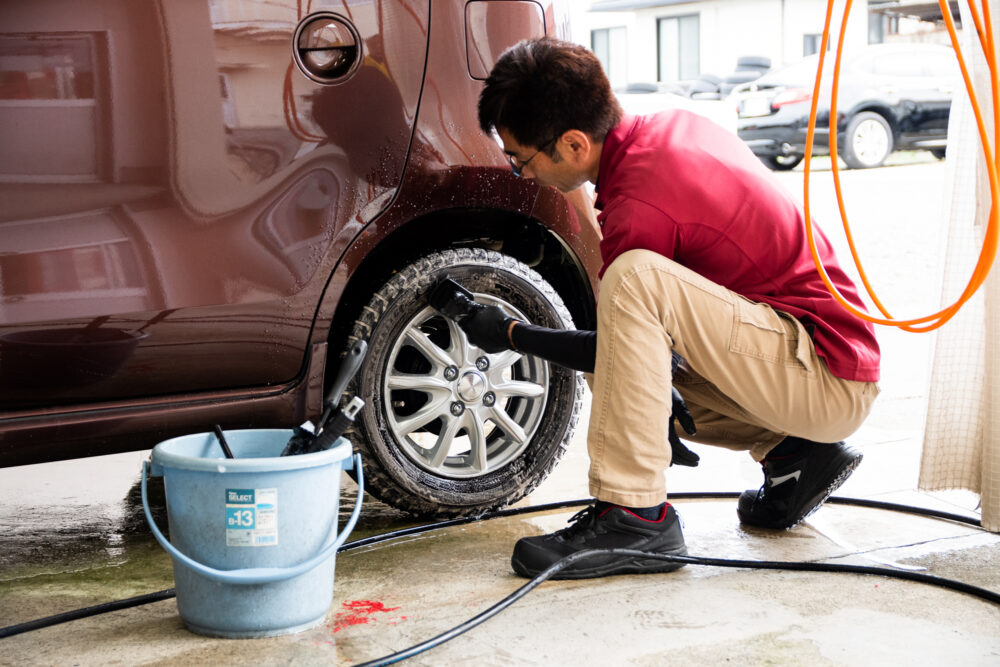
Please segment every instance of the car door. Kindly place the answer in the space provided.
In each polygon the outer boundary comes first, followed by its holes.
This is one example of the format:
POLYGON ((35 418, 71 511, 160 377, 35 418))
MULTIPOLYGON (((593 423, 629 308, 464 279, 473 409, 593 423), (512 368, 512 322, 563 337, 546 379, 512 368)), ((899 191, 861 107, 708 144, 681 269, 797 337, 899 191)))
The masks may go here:
POLYGON ((905 51, 881 54, 872 59, 872 72, 876 76, 883 94, 894 101, 897 109, 900 134, 911 140, 918 140, 922 136, 932 136, 943 137, 947 131, 952 91, 956 82, 957 66, 952 55, 945 49, 932 51, 905 51))
POLYGON ((12 148, 0 152, 0 409, 22 409, 276 385, 294 379, 302 368, 317 303, 337 259, 359 230, 389 204, 404 171, 423 75, 430 2, 379 0, 358 3, 290 0, 89 0, 69 4, 52 0, 25 0, 0 4, 0 145, 12 148))

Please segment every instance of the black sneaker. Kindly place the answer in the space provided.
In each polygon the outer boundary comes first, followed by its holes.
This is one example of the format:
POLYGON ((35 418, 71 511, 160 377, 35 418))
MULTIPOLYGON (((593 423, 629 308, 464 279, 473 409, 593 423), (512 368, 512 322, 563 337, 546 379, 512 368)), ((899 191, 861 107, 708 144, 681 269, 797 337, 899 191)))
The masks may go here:
POLYGON ((803 440, 803 445, 799 451, 789 456, 765 458, 762 465, 765 477, 764 485, 758 490, 746 490, 739 496, 737 512, 741 523, 762 527, 783 529, 791 527, 819 508, 828 497, 844 483, 863 458, 861 453, 843 442, 831 443, 817 443, 803 440))
MULTIPOLYGON (((567 555, 589 549, 612 548, 640 550, 672 555, 687 555, 679 517, 672 506, 666 503, 659 521, 646 520, 621 507, 614 506, 599 513, 593 504, 572 517, 570 526, 551 534, 520 539, 515 546, 511 562, 513 570, 522 577, 534 577, 567 555)), ((578 579, 630 573, 668 572, 678 569, 685 564, 609 554, 603 555, 596 554, 574 563, 556 573, 552 579, 578 579)))

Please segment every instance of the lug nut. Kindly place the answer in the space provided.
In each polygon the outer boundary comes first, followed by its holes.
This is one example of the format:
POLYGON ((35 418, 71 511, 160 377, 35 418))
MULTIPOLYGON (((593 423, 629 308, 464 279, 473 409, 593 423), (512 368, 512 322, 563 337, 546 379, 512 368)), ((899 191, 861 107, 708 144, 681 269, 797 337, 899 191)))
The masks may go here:
POLYGON ((454 366, 450 366, 444 369, 444 376, 446 380, 451 381, 455 380, 458 376, 458 369, 454 366))
POLYGON ((496 400, 495 394, 492 392, 487 392, 483 397, 483 404, 488 407, 493 406, 496 400))
POLYGON ((489 360, 485 357, 479 357, 476 361, 476 366, 479 371, 486 371, 489 367, 489 360))
POLYGON ((451 405, 450 411, 453 415, 457 417, 462 415, 465 409, 464 405, 460 402, 455 401, 451 405))

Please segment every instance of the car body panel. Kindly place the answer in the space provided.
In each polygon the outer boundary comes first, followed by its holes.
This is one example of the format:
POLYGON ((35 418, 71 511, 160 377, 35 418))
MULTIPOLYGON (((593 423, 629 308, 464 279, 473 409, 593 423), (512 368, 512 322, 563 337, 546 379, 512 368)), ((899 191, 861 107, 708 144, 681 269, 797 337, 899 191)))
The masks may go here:
POLYGON ((512 175, 500 147, 477 127, 475 104, 482 81, 470 75, 519 39, 568 28, 562 2, 422 2, 382 0, 367 3, 311 2, 308 12, 334 14, 354 27, 361 39, 360 62, 352 76, 332 86, 304 77, 293 62, 293 37, 305 5, 290 0, 139 2, 92 0, 75 4, 28 0, 0 5, 1 56, 30 56, 23 78, 56 78, 56 84, 16 89, 7 76, 0 87, 0 125, 4 139, 19 134, 19 152, 0 159, 0 464, 9 465, 148 447, 170 436, 205 429, 214 422, 244 427, 289 426, 319 414, 327 359, 340 354, 326 345, 348 289, 367 290, 362 277, 392 271, 392 266, 372 268, 373 258, 398 230, 412 228, 415 236, 440 212, 488 211, 526 220, 558 239, 593 299, 600 262, 592 209, 512 175), (58 147, 47 139, 54 108, 84 137, 58 135, 58 147), (510 14, 534 18, 521 24, 499 21, 510 14), (478 35, 467 38, 469 17, 480 22, 478 35))
MULTIPOLYGON (((307 305, 317 299, 315 277, 337 246, 345 246, 360 219, 376 215, 401 178, 423 75, 423 49, 406 48, 427 32, 427 6, 393 1, 354 10, 352 17, 362 38, 371 41, 386 31, 400 36, 384 54, 369 46, 358 74, 340 86, 324 86, 292 73, 290 41, 298 20, 296 3, 119 2, 96 14, 85 2, 59 15, 68 23, 60 28, 108 42, 90 54, 103 65, 92 68, 106 94, 96 96, 97 114, 122 114, 88 138, 98 151, 103 173, 88 185, 95 190, 116 189, 126 178, 129 192, 141 189, 145 196, 119 202, 110 195, 96 207, 84 196, 73 198, 57 216, 27 210, 0 226, 0 244, 4 249, 0 333, 5 345, 0 405, 18 407, 83 402, 289 382, 301 370, 311 326, 307 305), (79 358, 85 344, 103 349, 104 360, 79 358), (133 21, 150 27, 141 42, 132 33, 133 21), (147 102, 143 113, 129 113, 130 106, 147 102)), ((51 31, 55 1, 5 4, 4 26, 21 32, 51 31)), ((41 147, 47 126, 20 125, 41 147)), ((41 182, 35 200, 44 206, 56 184, 41 182)), ((4 161, 7 174, 20 167, 14 155, 4 161)), ((316 3, 313 10, 339 8, 342 3, 316 3)))

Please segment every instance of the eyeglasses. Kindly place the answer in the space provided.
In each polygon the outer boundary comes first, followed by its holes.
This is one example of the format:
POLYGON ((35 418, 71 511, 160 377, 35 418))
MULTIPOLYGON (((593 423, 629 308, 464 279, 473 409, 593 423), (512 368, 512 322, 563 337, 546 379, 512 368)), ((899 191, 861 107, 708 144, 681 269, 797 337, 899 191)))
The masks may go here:
POLYGON ((540 148, 526 160, 522 161, 512 155, 508 154, 508 160, 512 171, 516 176, 521 177, 523 168, 529 164, 537 155, 545 150, 549 145, 554 143, 561 135, 557 135, 557 136, 542 144, 540 148))

